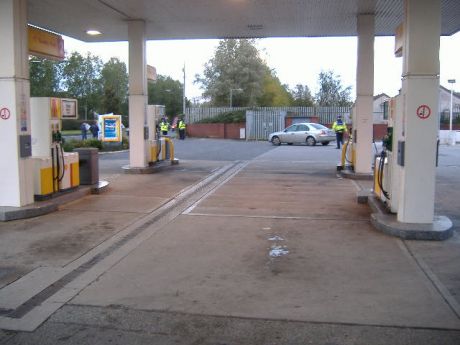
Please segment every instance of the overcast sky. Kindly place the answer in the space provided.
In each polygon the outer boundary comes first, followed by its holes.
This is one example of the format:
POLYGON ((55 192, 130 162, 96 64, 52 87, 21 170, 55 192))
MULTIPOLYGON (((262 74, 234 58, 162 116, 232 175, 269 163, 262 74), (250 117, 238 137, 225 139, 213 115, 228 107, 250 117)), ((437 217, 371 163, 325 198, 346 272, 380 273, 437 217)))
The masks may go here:
MULTIPOLYGON (((287 84, 292 88, 297 84, 309 85, 313 95, 317 90, 317 78, 321 70, 333 70, 341 79, 344 86, 352 85, 353 89, 353 100, 355 95, 356 61, 357 41, 356 37, 342 37, 340 38, 278 38, 260 39, 257 44, 262 56, 270 68, 274 69, 277 75, 283 84, 287 84)), ((182 69, 185 62, 186 70, 186 98, 200 100, 202 91, 198 86, 193 84, 196 74, 203 74, 204 65, 213 55, 219 40, 175 40, 173 41, 147 41, 147 63, 156 67, 158 74, 169 76, 182 82, 183 78, 182 69)), ((391 96, 396 95, 401 86, 402 58, 395 58, 393 53, 394 37, 376 37, 375 42, 375 75, 374 94, 385 93, 391 96)), ((455 92, 460 90, 460 32, 452 36, 441 38, 440 63, 441 61, 440 79, 441 85, 450 88, 447 79, 455 79, 459 82, 454 87, 455 92)), ((128 42, 104 43, 85 43, 68 37, 64 37, 66 52, 77 51, 84 55, 88 51, 100 57, 105 62, 112 57, 117 57, 128 64, 128 42)))

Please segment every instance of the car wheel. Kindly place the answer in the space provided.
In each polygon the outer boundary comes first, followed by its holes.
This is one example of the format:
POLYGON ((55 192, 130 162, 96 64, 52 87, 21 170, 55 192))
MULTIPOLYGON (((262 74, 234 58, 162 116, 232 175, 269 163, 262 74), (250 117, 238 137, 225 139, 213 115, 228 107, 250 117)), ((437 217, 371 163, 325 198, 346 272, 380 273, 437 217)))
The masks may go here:
POLYGON ((327 142, 322 142, 323 147, 324 146, 327 146, 329 143, 329 141, 325 141, 327 142))
POLYGON ((316 145, 316 141, 314 137, 310 136, 309 135, 306 139, 306 142, 307 146, 314 146, 316 145))
POLYGON ((279 146, 281 143, 281 142, 278 136, 274 136, 271 141, 273 145, 279 146))

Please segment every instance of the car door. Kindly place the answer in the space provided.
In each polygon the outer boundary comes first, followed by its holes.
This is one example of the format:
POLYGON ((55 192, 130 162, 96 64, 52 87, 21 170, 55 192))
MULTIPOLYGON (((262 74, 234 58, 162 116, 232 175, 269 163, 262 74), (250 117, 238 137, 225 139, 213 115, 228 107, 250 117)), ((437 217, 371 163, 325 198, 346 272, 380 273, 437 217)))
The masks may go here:
POLYGON ((304 143, 308 134, 309 129, 308 125, 304 124, 298 124, 296 129, 295 136, 295 142, 298 143, 304 143))
POLYGON ((297 125, 291 125, 285 129, 282 135, 281 141, 287 143, 291 143, 295 142, 295 138, 297 127, 297 125))

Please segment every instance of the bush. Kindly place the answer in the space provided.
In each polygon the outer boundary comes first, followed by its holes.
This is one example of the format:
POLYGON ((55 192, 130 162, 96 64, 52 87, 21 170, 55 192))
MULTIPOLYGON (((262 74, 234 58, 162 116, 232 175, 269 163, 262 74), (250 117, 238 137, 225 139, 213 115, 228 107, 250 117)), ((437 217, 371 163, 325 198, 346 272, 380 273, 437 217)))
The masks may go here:
POLYGON ((91 147, 98 148, 99 150, 103 150, 103 142, 97 139, 80 140, 70 139, 72 140, 65 141, 63 144, 63 149, 65 152, 69 152, 73 151, 74 148, 91 147))
POLYGON ((111 142, 105 143, 97 139, 80 140, 72 139, 64 142, 62 146, 65 152, 72 152, 76 148, 81 148, 90 147, 97 148, 101 151, 113 151, 124 150, 129 148, 129 142, 128 138, 124 137, 121 143, 116 142, 112 143, 111 142))
POLYGON ((246 111, 244 110, 237 110, 239 111, 234 111, 222 113, 217 116, 210 118, 204 119, 196 123, 238 123, 245 122, 246 120, 245 115, 246 111))

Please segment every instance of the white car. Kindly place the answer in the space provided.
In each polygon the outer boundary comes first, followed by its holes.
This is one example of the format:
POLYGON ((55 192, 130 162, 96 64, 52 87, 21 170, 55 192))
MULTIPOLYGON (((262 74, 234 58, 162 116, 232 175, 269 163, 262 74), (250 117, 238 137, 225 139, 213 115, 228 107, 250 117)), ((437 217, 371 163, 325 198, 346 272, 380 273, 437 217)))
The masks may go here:
POLYGON ((315 123, 298 123, 290 126, 283 130, 283 131, 271 133, 267 139, 274 145, 279 145, 282 143, 292 144, 297 143, 304 143, 309 146, 314 146, 318 143, 320 143, 324 146, 328 145, 332 141, 336 141, 336 136, 334 131, 321 124, 315 123))

